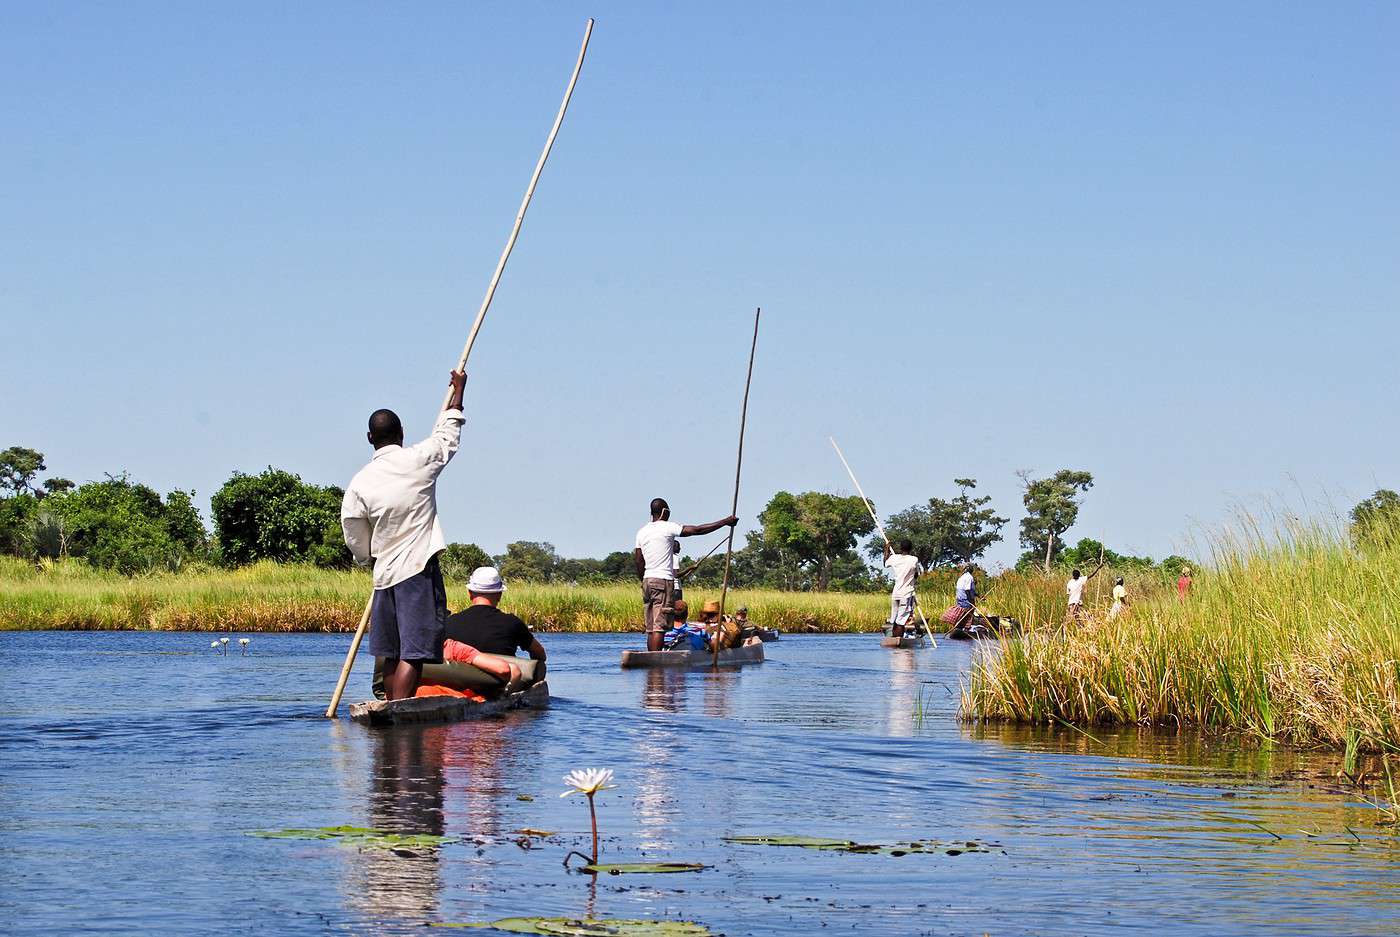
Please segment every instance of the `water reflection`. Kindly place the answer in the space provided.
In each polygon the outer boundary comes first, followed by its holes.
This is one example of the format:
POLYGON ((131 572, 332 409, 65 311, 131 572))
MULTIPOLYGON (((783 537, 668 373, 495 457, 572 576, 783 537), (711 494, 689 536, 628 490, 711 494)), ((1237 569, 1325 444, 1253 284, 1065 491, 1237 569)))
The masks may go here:
MULTIPOLYGON (((444 799, 443 738, 442 728, 404 728, 371 734, 367 802, 368 827, 385 832, 409 835, 445 835, 444 799)), ((400 850, 361 847, 347 866, 349 902, 377 919, 420 920, 436 911, 442 887, 439 846, 413 846, 400 850)))
POLYGON ((886 730, 888 735, 899 737, 913 736, 915 728, 915 702, 922 690, 918 677, 917 651, 893 649, 888 654, 887 715, 886 730))
POLYGON ((687 672, 682 668, 651 668, 646 671, 644 689, 641 704, 644 709, 673 713, 679 712, 684 705, 687 672))

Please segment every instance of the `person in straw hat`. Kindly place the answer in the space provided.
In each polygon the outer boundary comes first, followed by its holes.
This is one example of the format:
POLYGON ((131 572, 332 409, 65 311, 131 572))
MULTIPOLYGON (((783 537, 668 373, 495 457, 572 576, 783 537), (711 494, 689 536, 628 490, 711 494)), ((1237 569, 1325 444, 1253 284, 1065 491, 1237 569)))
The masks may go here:
POLYGON ((547 654, 543 646, 519 617, 502 611, 498 607, 507 586, 496 567, 485 566, 474 569, 467 584, 471 605, 449 617, 446 626, 447 638, 478 650, 479 656, 470 662, 485 670, 498 661, 509 665, 511 673, 508 689, 545 678, 547 654), (525 651, 533 661, 533 673, 523 674, 516 650, 525 651))

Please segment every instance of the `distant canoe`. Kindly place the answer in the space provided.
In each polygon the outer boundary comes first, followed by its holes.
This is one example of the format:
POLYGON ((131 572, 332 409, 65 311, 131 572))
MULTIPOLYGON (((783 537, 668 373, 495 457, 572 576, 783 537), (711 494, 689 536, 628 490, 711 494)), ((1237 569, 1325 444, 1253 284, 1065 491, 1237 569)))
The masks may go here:
POLYGON ((378 727, 422 723, 454 722, 479 718, 513 710, 544 708, 549 705, 550 697, 547 680, 542 680, 526 689, 492 700, 477 702, 462 697, 448 696, 415 697, 391 701, 373 700, 350 705, 350 715, 355 722, 378 727))
MULTIPOLYGON (((622 651, 621 668, 685 667, 690 668, 703 668, 712 666, 716 659, 711 651, 685 650, 638 651, 622 651)), ((756 642, 736 648, 720 650, 718 657, 718 666, 739 666, 764 662, 763 643, 756 642)))
POLYGON ((979 615, 960 625, 955 627, 947 632, 947 638, 954 640, 994 640, 1019 634, 1021 627, 1020 622, 1013 618, 1002 616, 989 616, 985 618, 979 615))
POLYGON ((762 642, 766 643, 779 641, 780 633, 777 628, 760 628, 756 630, 756 634, 762 642))

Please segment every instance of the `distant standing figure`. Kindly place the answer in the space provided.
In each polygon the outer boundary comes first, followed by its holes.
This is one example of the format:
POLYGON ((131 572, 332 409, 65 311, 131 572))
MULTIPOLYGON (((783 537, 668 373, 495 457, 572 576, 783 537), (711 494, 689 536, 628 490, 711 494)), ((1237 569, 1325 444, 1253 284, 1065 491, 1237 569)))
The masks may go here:
POLYGON ((1193 583, 1190 567, 1185 567, 1182 572, 1177 582, 1178 601, 1183 600, 1187 597, 1193 583))
POLYGON ((671 521, 669 506, 663 498, 654 498, 650 504, 651 521, 638 530, 634 551, 634 562, 642 587, 648 650, 661 650, 665 632, 671 628, 676 577, 675 562, 677 547, 676 538, 707 534, 726 526, 736 526, 738 518, 732 515, 710 523, 697 525, 681 525, 671 521))
POLYGON ((903 637, 905 626, 912 622, 915 610, 915 584, 922 569, 917 557, 913 555, 912 543, 907 539, 902 539, 893 552, 887 540, 884 550, 884 566, 891 570, 894 581, 891 597, 891 609, 889 621, 893 636, 897 638, 903 637))
POLYGON ((1070 619, 1078 621, 1083 617, 1083 596, 1084 588, 1088 580, 1081 576, 1080 570, 1074 569, 1066 585, 1068 612, 1070 619))
POLYGON ((371 461, 352 478, 342 501, 341 520, 345 542, 358 565, 373 565, 374 588, 370 619, 370 653, 384 659, 385 691, 389 700, 415 696, 424 663, 440 661, 447 617, 446 594, 437 556, 447 545, 436 514, 436 479, 458 449, 464 418, 462 404, 466 374, 455 370, 450 377, 452 392, 429 437, 410 447, 403 447, 404 431, 397 414, 383 408, 370 415, 367 437, 375 451, 371 461))
POLYGON ((1108 614, 1108 620, 1114 620, 1126 612, 1130 604, 1128 600, 1123 577, 1118 577, 1112 591, 1113 603, 1108 614))

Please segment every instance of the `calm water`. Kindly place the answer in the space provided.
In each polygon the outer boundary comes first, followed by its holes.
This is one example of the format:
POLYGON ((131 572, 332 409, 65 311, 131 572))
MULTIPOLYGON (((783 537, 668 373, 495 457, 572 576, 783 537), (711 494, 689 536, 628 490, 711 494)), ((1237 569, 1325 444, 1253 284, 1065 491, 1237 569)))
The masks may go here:
MULTIPOLYGON (((870 637, 788 637, 769 648, 769 662, 737 673, 620 671, 615 662, 631 636, 548 636, 553 708, 475 724, 378 732, 320 715, 348 640, 345 636, 253 634, 250 657, 212 655, 207 634, 0 633, 0 664, 12 687, 0 720, 0 919, 4 932, 277 933, 417 933, 424 922, 478 921, 519 914, 685 917, 721 933, 1098 934, 1148 926, 1184 934, 1234 934, 1258 927, 1282 934, 1395 934, 1400 928, 1400 848, 1373 824, 1370 809, 1297 776, 1308 764, 1286 753, 1252 753, 1138 734, 1109 736, 977 729, 954 720, 959 679, 972 650, 946 641, 936 650, 886 652, 870 637), (565 851, 586 846, 587 812, 581 798, 560 799, 562 774, 583 765, 612 767, 620 786, 598 797, 606 860, 662 858, 713 865, 699 874, 590 877, 563 869, 565 851), (1005 853, 891 857, 732 845, 724 836, 769 832, 888 842, 919 838, 995 841, 1005 853), (326 842, 257 839, 246 831, 341 824, 461 838, 408 856, 326 842), (559 832, 526 850, 512 831, 525 827, 559 832)), ((363 658, 346 699, 363 699, 370 679, 363 658)))

